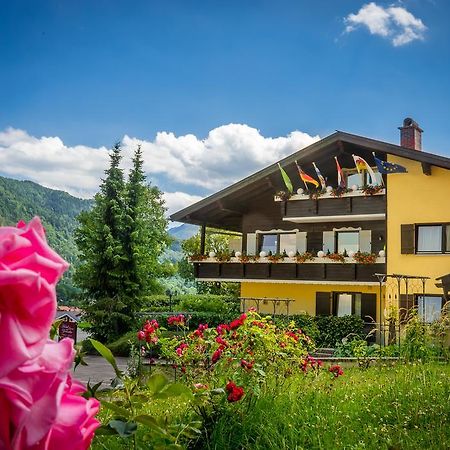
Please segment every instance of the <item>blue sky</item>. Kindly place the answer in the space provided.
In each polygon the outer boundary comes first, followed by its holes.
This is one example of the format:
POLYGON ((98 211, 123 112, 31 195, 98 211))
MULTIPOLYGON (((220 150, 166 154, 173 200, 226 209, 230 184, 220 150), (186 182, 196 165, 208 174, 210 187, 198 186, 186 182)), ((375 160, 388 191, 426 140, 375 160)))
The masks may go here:
MULTIPOLYGON (((74 160, 60 156, 62 151, 83 154, 80 165, 91 153, 100 167, 85 167, 85 176, 95 176, 105 159, 100 152, 127 135, 131 145, 139 141, 151 143, 148 152, 160 153, 159 158, 163 163, 169 151, 167 165, 178 157, 187 167, 191 150, 197 163, 227 151, 227 138, 232 148, 226 162, 217 157, 227 175, 221 180, 203 184, 161 168, 153 170, 149 162, 148 175, 167 192, 183 193, 195 200, 297 148, 310 142, 308 138, 322 137, 338 129, 398 143, 398 128, 405 116, 412 116, 424 129, 424 146, 426 150, 450 156, 448 141, 448 120, 450 116, 450 26, 450 3, 445 0, 405 0, 401 2, 327 1, 115 1, 0 1, 3 10, 0 19, 0 133, 0 173, 19 178, 31 178, 48 185, 86 196, 93 189, 82 190, 84 167, 80 167, 70 186, 56 172, 68 171, 74 160), (242 151, 235 141, 250 139, 255 137, 255 149, 245 161, 243 170, 233 165, 234 155, 242 151), (57 158, 40 168, 38 158, 28 158, 26 150, 17 161, 12 157, 27 146, 57 158), (172 143, 157 143, 157 133, 167 132, 172 143), (197 139, 182 143, 179 138, 191 134, 197 139), (227 124, 241 124, 247 128, 229 130, 227 124), (48 151, 43 136, 54 138, 48 151), (289 138, 294 131, 306 133, 303 137, 289 138), (219 134, 208 143, 211 131, 219 129, 219 134), (260 142, 263 156, 254 155, 260 142), (284 136, 289 142, 270 141, 284 136), (170 145, 183 148, 167 150, 170 145)), ((198 172, 205 177, 221 176, 218 168, 198 172)))

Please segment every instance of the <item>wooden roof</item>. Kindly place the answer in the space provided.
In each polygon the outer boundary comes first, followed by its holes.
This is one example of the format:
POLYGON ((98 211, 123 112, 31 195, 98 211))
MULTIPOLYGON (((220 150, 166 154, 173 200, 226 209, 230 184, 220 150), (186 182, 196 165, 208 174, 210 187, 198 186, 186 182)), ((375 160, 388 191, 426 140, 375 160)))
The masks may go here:
MULTIPOLYGON (((200 225, 204 223, 208 226, 229 230, 240 231, 242 217, 250 203, 267 199, 268 195, 273 196, 277 191, 285 189, 277 166, 279 162, 293 180, 299 180, 295 164, 296 159, 305 171, 316 178, 312 162, 317 164, 322 174, 328 178, 328 183, 333 186, 337 186, 337 174, 334 157, 338 157, 341 167, 346 168, 354 168, 352 154, 356 154, 374 165, 372 151, 382 160, 389 154, 421 162, 425 173, 429 172, 432 165, 450 170, 450 158, 408 148, 344 132, 338 131, 241 180, 206 198, 171 215, 170 220, 200 225)), ((299 181, 295 187, 301 186, 299 181)))

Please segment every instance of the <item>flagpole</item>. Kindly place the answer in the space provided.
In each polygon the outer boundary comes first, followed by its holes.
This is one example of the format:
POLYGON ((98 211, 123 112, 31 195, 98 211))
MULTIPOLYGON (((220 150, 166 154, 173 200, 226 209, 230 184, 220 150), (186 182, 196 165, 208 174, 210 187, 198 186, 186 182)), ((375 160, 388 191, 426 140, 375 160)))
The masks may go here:
POLYGON ((303 179, 301 175, 301 169, 297 162, 297 161, 296 159, 295 163, 297 167, 299 174, 300 177, 304 184, 307 191, 309 192, 309 189, 306 182, 303 179))
MULTIPOLYGON (((378 170, 379 175, 380 173, 381 184, 384 186, 383 174, 381 174, 378 170)), ((372 152, 373 157, 376 158, 375 152, 372 152)), ((378 168, 378 165, 377 166, 378 168)))

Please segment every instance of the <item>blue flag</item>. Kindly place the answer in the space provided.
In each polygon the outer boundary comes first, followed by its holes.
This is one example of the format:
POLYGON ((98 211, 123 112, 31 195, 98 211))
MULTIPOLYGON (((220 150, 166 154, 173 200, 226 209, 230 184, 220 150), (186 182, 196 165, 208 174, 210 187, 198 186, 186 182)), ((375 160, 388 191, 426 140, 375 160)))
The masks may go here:
POLYGON ((378 169, 379 173, 383 174, 400 173, 407 173, 407 169, 401 165, 388 162, 384 161, 380 159, 375 156, 375 153, 373 153, 374 159, 378 169))

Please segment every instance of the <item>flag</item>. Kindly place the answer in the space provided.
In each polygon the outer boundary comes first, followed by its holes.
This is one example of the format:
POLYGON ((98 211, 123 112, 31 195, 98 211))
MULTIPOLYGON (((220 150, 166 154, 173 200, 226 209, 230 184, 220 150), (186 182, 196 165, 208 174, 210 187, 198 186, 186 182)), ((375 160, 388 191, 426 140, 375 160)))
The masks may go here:
POLYGON ((337 157, 335 157, 337 169, 338 188, 346 188, 346 183, 344 174, 341 167, 340 166, 337 157))
POLYGON ((278 166, 280 171, 285 185, 288 191, 292 194, 293 192, 293 186, 291 181, 288 175, 284 169, 283 169, 279 163, 278 162, 278 166))
POLYGON ((373 170, 367 162, 361 157, 353 154, 353 157, 358 173, 360 173, 364 170, 366 170, 370 175, 371 181, 370 185, 374 185, 378 184, 376 176, 373 170))
POLYGON ((320 186, 319 185, 319 183, 313 178, 304 172, 298 164, 296 160, 295 162, 301 179, 304 183, 307 190, 308 188, 307 183, 313 184, 316 187, 320 186))
POLYGON ((322 175, 319 169, 314 162, 312 163, 314 167, 319 180, 322 188, 324 191, 326 188, 326 183, 325 179, 322 175))
POLYGON ((379 173, 383 174, 400 173, 407 173, 407 169, 404 167, 398 164, 390 163, 382 160, 376 157, 375 153, 373 153, 374 159, 376 164, 378 168, 379 173))

